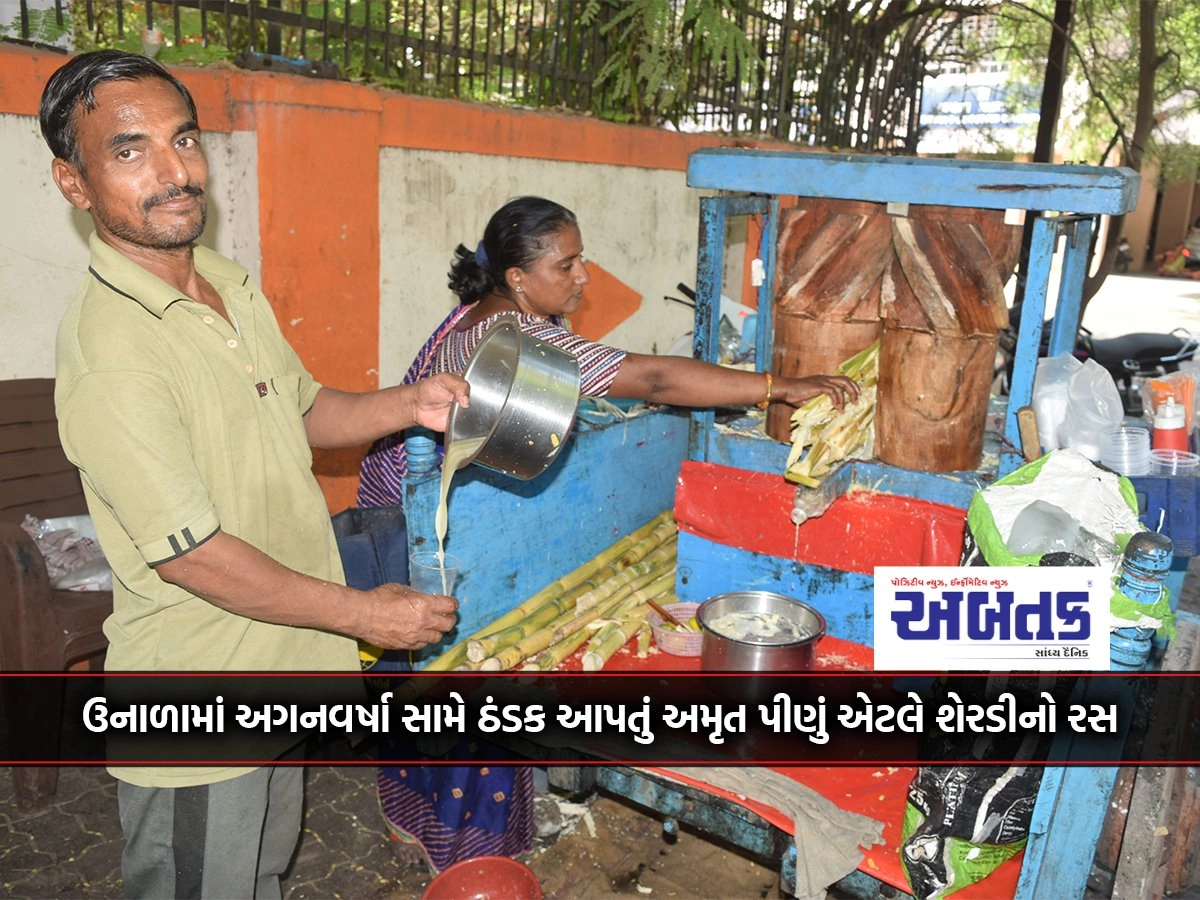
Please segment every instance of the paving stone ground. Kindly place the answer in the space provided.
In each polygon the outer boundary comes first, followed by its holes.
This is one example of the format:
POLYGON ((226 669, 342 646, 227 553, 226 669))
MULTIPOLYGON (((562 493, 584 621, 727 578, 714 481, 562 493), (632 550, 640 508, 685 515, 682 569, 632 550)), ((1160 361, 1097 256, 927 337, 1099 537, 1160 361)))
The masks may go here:
MULTIPOLYGON (((620 895, 666 898, 760 898, 777 896, 778 873, 766 865, 689 832, 667 842, 659 821, 615 799, 595 795, 587 800, 588 822, 577 820, 571 829, 551 842, 544 842, 525 860, 537 875, 547 900, 565 900, 620 895)), ((121 841, 114 780, 101 768, 63 768, 53 804, 37 809, 23 809, 15 803, 10 770, 0 768, 0 896, 31 899, 107 900, 124 896, 120 872, 121 841)), ((424 865, 404 864, 393 855, 386 840, 375 795, 372 766, 307 768, 306 819, 299 847, 283 886, 285 900, 340 898, 347 900, 402 900, 420 897, 432 877, 424 865)))
MULTIPOLYGON (((600 896, 631 895, 676 898, 756 899, 777 894, 778 871, 725 846, 687 831, 668 841, 658 817, 618 799, 595 794, 578 799, 547 793, 538 795, 537 822, 562 819, 566 828, 536 839, 534 851, 523 859, 538 877, 547 900, 578 900, 600 896)), ((21 806, 16 799, 11 769, 0 766, 0 896, 27 900, 106 900, 125 896, 119 868, 123 844, 117 810, 116 781, 101 767, 60 767, 57 791, 49 804, 33 808, 21 806)), ((283 883, 284 900, 405 900, 420 897, 433 876, 424 863, 397 859, 387 839, 375 789, 375 768, 367 750, 359 753, 345 745, 334 745, 306 769, 305 820, 298 849, 283 883), (362 763, 354 766, 319 765, 321 758, 362 763)), ((103 746, 77 724, 64 720, 63 741, 73 759, 103 758, 103 746)), ((89 681, 71 680, 67 690, 87 690, 89 681)))

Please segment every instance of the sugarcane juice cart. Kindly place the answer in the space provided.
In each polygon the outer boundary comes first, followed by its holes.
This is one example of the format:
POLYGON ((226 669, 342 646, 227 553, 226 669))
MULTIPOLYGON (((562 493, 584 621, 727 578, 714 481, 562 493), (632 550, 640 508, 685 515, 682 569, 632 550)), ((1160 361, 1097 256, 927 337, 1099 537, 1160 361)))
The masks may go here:
MULTIPOLYGON (((460 633, 468 634, 665 509, 674 508, 678 529, 676 596, 694 603, 729 590, 762 589, 802 599, 824 613, 829 635, 818 650, 826 667, 867 669, 871 666, 874 565, 957 565, 967 504, 975 491, 1022 464, 1016 411, 1030 403, 1056 246, 1062 243, 1061 272, 1049 346, 1051 356, 1072 349, 1077 330, 1089 248, 1099 215, 1119 215, 1135 207, 1139 178, 1124 169, 721 149, 696 151, 688 162, 688 185, 715 194, 701 198, 694 355, 716 361, 729 223, 741 216, 753 221, 760 235, 756 368, 798 374, 778 353, 783 310, 776 310, 782 223, 814 211, 789 212, 789 200, 849 202, 839 225, 800 244, 799 257, 823 240, 833 252, 845 213, 862 216, 853 230, 901 227, 910 238, 908 263, 937 283, 938 247, 927 239, 935 231, 952 251, 969 229, 920 223, 930 208, 953 224, 956 209, 1027 212, 1034 217, 1022 313, 1007 405, 991 412, 999 433, 985 436, 987 410, 972 412, 973 432, 959 438, 988 444, 970 468, 948 471, 870 460, 845 463, 830 476, 846 495, 835 499, 824 514, 794 527, 789 519, 795 487, 782 479, 789 445, 763 434, 762 418, 718 424, 713 411, 660 410, 628 417, 584 409, 570 443, 548 472, 526 484, 472 465, 457 475, 449 506, 451 550, 462 560, 460 633)), ((1044 771, 1026 850, 961 897, 1081 897, 1115 778, 1115 768, 1059 766, 1044 771)), ((552 782, 579 788, 594 783, 659 813, 669 831, 683 822, 779 863, 782 888, 791 893, 798 852, 786 817, 764 804, 645 768, 614 766, 551 770, 552 782)), ((882 773, 869 768, 810 772, 812 787, 885 821, 886 847, 876 847, 841 887, 862 896, 895 896, 907 888, 896 849, 909 769, 882 773)), ((431 545, 438 492, 436 460, 410 442, 410 479, 405 492, 412 548, 431 545)), ((684 665, 658 655, 651 664, 625 657, 619 667, 684 665)), ((989 381, 995 344, 983 341, 989 381)), ((891 263, 856 261, 855 271, 891 263)))

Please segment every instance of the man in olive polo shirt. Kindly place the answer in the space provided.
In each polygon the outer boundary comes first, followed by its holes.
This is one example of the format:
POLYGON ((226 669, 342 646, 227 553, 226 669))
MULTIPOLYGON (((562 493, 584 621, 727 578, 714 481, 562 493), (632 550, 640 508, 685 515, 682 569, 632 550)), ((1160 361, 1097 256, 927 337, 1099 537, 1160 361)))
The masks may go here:
MULTIPOLYGON (((242 267, 194 243, 204 231, 207 169, 191 94, 167 70, 144 56, 101 50, 74 58, 49 78, 40 109, 42 132, 55 156, 51 174, 67 201, 92 215, 91 262, 83 287, 61 322, 58 336, 56 397, 63 447, 80 472, 99 540, 114 572, 114 611, 104 628, 110 641, 107 670, 358 670, 357 638, 385 648, 416 649, 440 639, 456 622, 454 599, 423 595, 396 583, 361 592, 345 586, 328 511, 311 469, 311 448, 354 447, 418 423, 443 431, 451 404, 468 402, 464 379, 451 375, 365 394, 342 393, 316 383, 282 336, 267 300, 242 267)), ((298 841, 302 805, 300 768, 221 769, 127 767, 115 769, 125 846, 123 871, 129 896, 280 896, 279 880, 298 841)))

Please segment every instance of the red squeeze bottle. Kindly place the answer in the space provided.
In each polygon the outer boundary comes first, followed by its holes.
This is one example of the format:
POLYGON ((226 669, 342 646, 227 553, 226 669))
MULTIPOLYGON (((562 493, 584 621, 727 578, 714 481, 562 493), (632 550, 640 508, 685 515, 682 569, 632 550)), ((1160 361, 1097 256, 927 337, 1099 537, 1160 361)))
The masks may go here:
POLYGON ((1188 451, 1188 441, 1185 423, 1185 409, 1175 404, 1174 398, 1169 398, 1155 411, 1152 449, 1188 451))

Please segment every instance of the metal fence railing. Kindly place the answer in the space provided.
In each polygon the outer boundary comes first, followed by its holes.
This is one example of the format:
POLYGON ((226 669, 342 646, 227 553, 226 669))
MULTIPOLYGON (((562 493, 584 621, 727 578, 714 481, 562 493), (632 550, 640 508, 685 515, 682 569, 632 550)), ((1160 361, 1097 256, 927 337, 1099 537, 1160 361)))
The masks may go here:
POLYGON ((116 0, 19 0, 20 18, 0 26, 0 37, 87 49, 108 45, 156 53, 166 63, 231 59, 263 65, 308 66, 308 73, 378 82, 410 92, 535 107, 561 107, 615 120, 668 124, 683 130, 771 136, 811 145, 914 153, 919 125, 919 96, 931 35, 954 26, 949 19, 885 28, 848 0, 726 0, 726 15, 746 37, 743 56, 706 52, 700 30, 682 21, 683 0, 659 0, 676 18, 654 59, 672 66, 650 95, 638 72, 644 49, 628 27, 631 0, 175 0, 161 3, 116 0))

